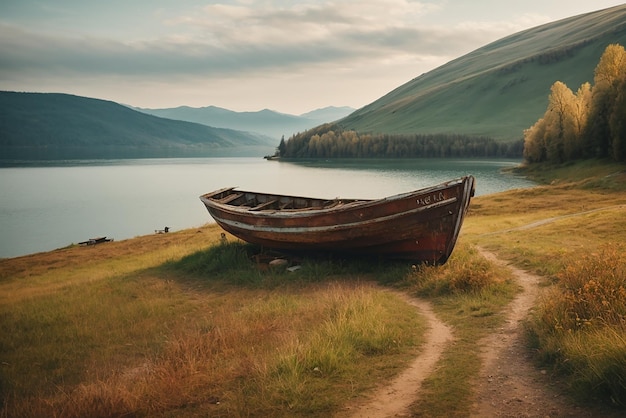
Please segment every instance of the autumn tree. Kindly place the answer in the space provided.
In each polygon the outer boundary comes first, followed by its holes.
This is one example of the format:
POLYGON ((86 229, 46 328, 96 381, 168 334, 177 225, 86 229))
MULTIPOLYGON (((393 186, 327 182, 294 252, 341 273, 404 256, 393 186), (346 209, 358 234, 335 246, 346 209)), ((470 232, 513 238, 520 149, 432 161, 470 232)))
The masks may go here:
POLYGON ((555 162, 563 162, 566 158, 566 149, 571 150, 571 146, 574 142, 574 112, 576 99, 573 93, 564 83, 558 81, 553 84, 549 98, 549 104, 544 119, 546 123, 545 141, 546 147, 546 156, 548 160, 555 162))
POLYGON ((573 111, 573 135, 572 142, 566 144, 566 155, 568 159, 573 159, 582 158, 584 155, 584 144, 583 139, 584 137, 590 110, 591 102, 591 84, 587 82, 582 84, 576 93, 573 111))
POLYGON ((578 158, 611 157, 618 161, 626 161, 626 52, 622 46, 613 43, 606 48, 594 72, 594 84, 584 83, 574 95, 563 82, 557 81, 552 85, 546 112, 533 126, 524 131, 524 158, 531 163, 544 161, 561 162, 578 158))
POLYGON ((578 99, 574 94, 564 83, 557 81, 552 86, 548 101, 548 107, 543 117, 534 125, 524 132, 525 140, 525 157, 528 161, 535 162, 545 161, 562 162, 570 158, 576 153, 577 136, 577 111, 578 99))
POLYGON ((588 127, 586 131, 586 141, 589 146, 588 152, 590 156, 607 157, 612 154, 610 119, 616 102, 620 86, 626 72, 626 52, 622 46, 617 44, 611 44, 605 50, 594 72, 594 81, 588 127))
POLYGON ((546 122, 542 117, 531 127, 524 131, 524 147, 523 156, 526 161, 533 163, 542 162, 546 160, 546 147, 545 142, 546 122))
POLYGON ((609 126, 611 134, 612 156, 616 161, 626 161, 626 76, 623 76, 621 81, 618 85, 618 89, 612 112, 609 119, 609 126))

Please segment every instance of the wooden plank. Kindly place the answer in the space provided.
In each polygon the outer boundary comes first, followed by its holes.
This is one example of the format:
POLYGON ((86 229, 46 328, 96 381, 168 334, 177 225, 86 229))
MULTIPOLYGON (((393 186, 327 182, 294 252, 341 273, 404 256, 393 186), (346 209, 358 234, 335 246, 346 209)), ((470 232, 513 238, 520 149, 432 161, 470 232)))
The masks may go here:
POLYGON ((229 195, 226 197, 216 201, 223 204, 227 204, 237 199, 242 196, 243 196, 243 193, 236 193, 229 195))
POLYGON ((261 210, 270 206, 279 201, 277 200, 279 199, 274 199, 260 204, 250 209, 252 211, 256 211, 261 210))
POLYGON ((235 189, 235 187, 226 187, 207 194, 203 195, 204 198, 212 198, 215 196, 228 191, 235 189))

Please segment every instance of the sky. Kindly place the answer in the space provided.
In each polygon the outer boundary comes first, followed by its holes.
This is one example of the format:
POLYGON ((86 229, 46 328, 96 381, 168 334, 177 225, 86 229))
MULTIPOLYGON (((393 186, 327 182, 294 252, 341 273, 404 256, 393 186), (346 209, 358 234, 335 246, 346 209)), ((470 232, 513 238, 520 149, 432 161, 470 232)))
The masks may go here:
POLYGON ((601 0, 314 0, 297 1, 275 0, 0 0, 0 90, 13 91, 66 93, 109 100, 142 108, 199 107, 212 105, 236 111, 255 111, 267 109, 289 114, 300 114, 328 106, 362 107, 420 75, 491 42, 519 31, 561 19, 618 5, 621 1, 601 0))

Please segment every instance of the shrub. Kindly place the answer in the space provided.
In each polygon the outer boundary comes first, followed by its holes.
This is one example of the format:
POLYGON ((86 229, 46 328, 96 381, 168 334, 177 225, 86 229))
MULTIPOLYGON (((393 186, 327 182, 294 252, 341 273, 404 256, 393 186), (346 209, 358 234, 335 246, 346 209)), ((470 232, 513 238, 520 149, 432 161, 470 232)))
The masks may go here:
POLYGON ((559 274, 557 286, 551 290, 541 303, 529 327, 541 360, 552 363, 569 375, 570 383, 581 394, 610 398, 613 403, 626 404, 626 259, 620 246, 612 246, 601 249, 598 253, 589 254, 573 258, 559 274))
POLYGON ((425 296, 441 296, 449 294, 478 292, 501 281, 497 271, 488 260, 478 254, 477 250, 458 244, 454 254, 444 266, 432 266, 422 265, 416 266, 410 280, 418 294, 425 296))

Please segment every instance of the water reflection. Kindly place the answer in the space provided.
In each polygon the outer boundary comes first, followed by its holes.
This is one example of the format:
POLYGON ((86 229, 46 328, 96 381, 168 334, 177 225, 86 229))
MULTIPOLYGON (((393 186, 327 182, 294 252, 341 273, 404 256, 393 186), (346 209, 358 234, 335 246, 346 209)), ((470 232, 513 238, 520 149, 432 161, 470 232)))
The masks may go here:
MULTIPOLYGON (((502 170, 520 165, 520 161, 503 159, 497 160, 437 159, 365 159, 361 160, 347 159, 338 159, 334 160, 313 160, 293 162, 282 162, 282 164, 290 164, 316 170, 328 170, 334 173, 339 182, 342 176, 361 180, 365 189, 375 197, 383 197, 389 194, 384 192, 399 193, 425 187, 469 174, 477 178, 477 195, 491 194, 510 189, 531 187, 535 184, 521 176, 516 176, 511 172, 502 170), (376 187, 381 187, 380 192, 376 191, 376 187)), ((357 190, 361 189, 357 183, 357 190)))

